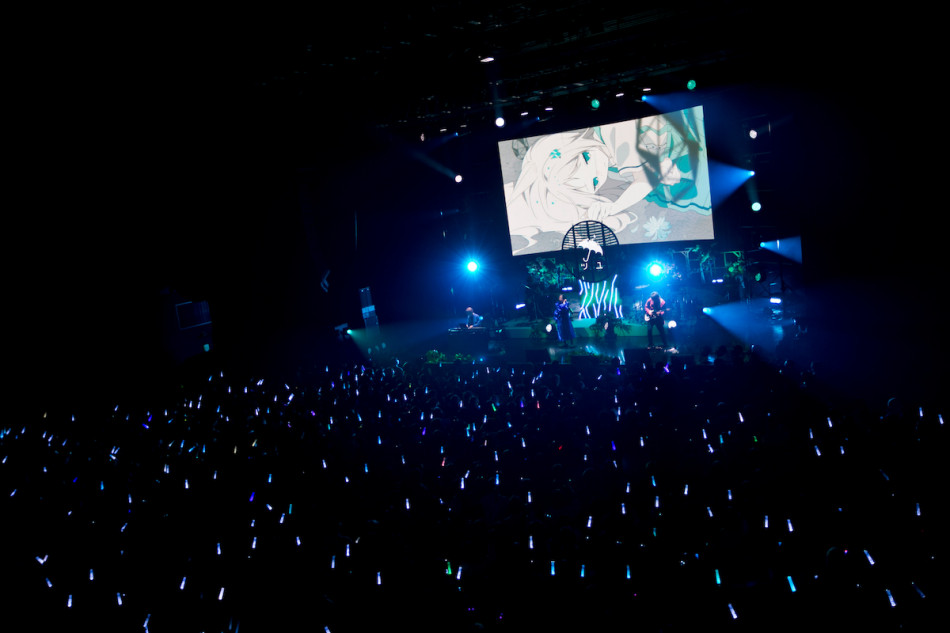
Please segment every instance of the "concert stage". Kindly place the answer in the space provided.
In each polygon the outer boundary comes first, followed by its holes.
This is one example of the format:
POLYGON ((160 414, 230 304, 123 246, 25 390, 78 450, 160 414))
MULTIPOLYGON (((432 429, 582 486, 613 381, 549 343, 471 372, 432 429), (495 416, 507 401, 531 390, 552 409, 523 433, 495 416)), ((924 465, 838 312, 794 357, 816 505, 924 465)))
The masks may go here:
POLYGON ((575 338, 571 346, 560 346, 554 327, 547 329, 547 320, 538 322, 521 321, 509 322, 473 336, 468 332, 448 332, 446 350, 449 357, 480 354, 486 361, 505 360, 512 362, 557 362, 563 364, 578 364, 619 363, 656 361, 658 357, 679 353, 675 330, 666 329, 668 346, 662 349, 659 333, 654 329, 653 343, 657 348, 648 350, 647 325, 639 323, 622 322, 605 326, 594 319, 573 320, 575 338))
MULTIPOLYGON (((551 363, 584 365, 597 364, 655 364, 665 359, 680 358, 687 362, 702 362, 722 346, 729 349, 736 345, 748 346, 753 336, 729 331, 710 319, 694 319, 666 328, 667 344, 664 348, 659 333, 654 329, 653 338, 654 348, 648 348, 647 324, 627 318, 606 328, 594 319, 578 319, 573 321, 576 338, 572 347, 560 347, 555 329, 547 330, 548 320, 511 320, 470 330, 460 326, 457 319, 426 322, 383 324, 371 333, 366 330, 353 332, 356 343, 366 357, 396 356, 404 360, 426 359, 430 362, 551 363)), ((756 343, 772 346, 781 338, 780 327, 774 324, 764 323, 754 335, 756 343)))

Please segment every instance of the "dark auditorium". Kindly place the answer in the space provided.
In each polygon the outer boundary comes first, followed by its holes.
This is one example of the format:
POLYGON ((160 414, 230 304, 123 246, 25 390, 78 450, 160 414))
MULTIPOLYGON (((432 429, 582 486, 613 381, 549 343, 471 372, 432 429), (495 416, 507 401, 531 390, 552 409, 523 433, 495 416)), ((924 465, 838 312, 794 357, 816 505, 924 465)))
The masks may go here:
POLYGON ((948 453, 947 330, 941 306, 947 268, 940 172, 939 79, 928 21, 862 10, 752 2, 648 4, 574 0, 569 2, 403 3, 265 14, 148 12, 56 14, 24 21, 9 92, 18 112, 8 263, 6 408, 0 419, 0 629, 7 631, 143 631, 147 633, 562 632, 930 631, 946 604, 947 498, 942 460, 948 453))

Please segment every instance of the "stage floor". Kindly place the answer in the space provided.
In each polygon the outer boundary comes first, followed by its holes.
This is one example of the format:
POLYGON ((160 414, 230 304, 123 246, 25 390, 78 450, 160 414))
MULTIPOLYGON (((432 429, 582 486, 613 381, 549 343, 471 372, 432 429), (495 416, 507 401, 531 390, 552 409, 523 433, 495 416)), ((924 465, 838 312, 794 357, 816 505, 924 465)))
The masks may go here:
POLYGON ((677 357, 687 362, 703 362, 719 348, 731 349, 737 345, 747 347, 754 338, 756 343, 774 347, 781 338, 780 328, 774 324, 765 324, 753 334, 731 332, 710 320, 703 319, 666 329, 667 343, 664 347, 659 335, 654 329, 653 347, 649 346, 646 324, 626 321, 613 332, 607 332, 591 318, 573 321, 576 337, 572 347, 559 346, 555 331, 545 331, 546 322, 512 321, 474 330, 460 330, 457 320, 382 325, 372 333, 365 331, 354 333, 358 347, 364 348, 366 356, 396 355, 406 359, 438 357, 444 362, 524 363, 599 364, 655 363, 677 357))

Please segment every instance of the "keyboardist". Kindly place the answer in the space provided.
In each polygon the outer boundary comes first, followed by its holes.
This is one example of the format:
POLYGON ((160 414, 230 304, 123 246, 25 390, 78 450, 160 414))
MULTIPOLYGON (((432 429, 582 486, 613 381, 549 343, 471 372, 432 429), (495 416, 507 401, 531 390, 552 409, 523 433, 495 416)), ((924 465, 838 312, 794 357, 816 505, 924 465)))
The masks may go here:
POLYGON ((465 327, 468 329, 472 329, 478 327, 480 327, 484 319, 483 317, 474 312, 473 307, 468 307, 466 310, 466 322, 465 327))

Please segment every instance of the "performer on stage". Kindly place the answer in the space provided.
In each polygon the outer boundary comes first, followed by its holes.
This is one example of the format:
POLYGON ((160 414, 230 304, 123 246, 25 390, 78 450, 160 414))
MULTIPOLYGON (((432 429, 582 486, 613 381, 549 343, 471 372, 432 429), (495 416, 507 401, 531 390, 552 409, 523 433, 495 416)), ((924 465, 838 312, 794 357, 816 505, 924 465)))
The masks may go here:
POLYGON ((557 333, 560 346, 574 347, 575 332, 571 318, 571 311, 567 300, 562 293, 558 298, 555 308, 554 314, 557 333))
POLYGON ((666 302, 657 291, 653 291, 644 306, 646 315, 647 329, 648 347, 653 348, 653 328, 656 327, 659 331, 664 350, 668 347, 665 329, 664 328, 664 318, 666 302))
POLYGON ((484 319, 482 316, 475 313, 472 307, 468 307, 466 310, 467 315, 466 326, 467 329, 471 329, 477 327, 479 327, 484 319))

